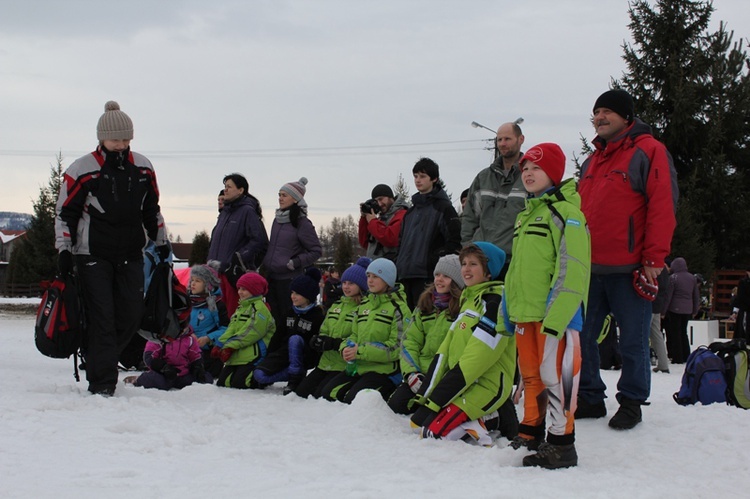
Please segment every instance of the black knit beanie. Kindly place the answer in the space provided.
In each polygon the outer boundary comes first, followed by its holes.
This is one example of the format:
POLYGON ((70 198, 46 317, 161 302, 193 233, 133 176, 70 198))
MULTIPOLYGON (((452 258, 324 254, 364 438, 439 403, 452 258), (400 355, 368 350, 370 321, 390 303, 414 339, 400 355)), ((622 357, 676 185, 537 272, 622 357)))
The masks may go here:
POLYGON ((593 110, 595 111, 599 108, 608 108, 624 118, 627 122, 632 122, 634 118, 634 103, 632 97, 627 91, 620 89, 614 89, 606 92, 599 96, 594 105, 593 110))

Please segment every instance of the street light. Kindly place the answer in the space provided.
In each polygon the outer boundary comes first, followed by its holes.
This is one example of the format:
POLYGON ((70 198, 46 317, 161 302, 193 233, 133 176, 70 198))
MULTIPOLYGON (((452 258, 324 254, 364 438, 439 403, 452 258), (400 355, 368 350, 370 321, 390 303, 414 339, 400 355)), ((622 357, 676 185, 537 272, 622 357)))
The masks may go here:
POLYGON ((487 130, 493 133, 493 134, 497 132, 496 131, 475 121, 472 121, 471 124, 472 127, 477 128, 482 128, 487 130))

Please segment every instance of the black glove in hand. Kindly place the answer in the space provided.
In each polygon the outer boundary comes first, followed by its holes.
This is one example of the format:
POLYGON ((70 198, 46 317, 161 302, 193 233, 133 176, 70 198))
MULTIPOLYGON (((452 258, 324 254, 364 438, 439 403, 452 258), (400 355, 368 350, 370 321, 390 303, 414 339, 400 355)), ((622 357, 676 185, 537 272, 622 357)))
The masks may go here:
POLYGON ((201 383, 205 382, 205 377, 206 371, 202 359, 200 359, 190 364, 190 372, 196 382, 201 383))
POLYGON ((167 380, 174 381, 178 376, 178 372, 176 367, 170 364, 166 363, 164 367, 161 369, 161 373, 164 375, 167 380))
POLYGON ((156 247, 156 252, 159 257, 161 261, 166 261, 169 257, 171 253, 171 248, 169 244, 164 244, 166 245, 161 245, 156 247))
POLYGON ((58 258, 58 270, 61 276, 73 274, 74 270, 74 266, 72 253, 68 250, 64 250, 59 253, 58 258))
POLYGON ((247 269, 243 261, 238 252, 235 252, 232 256, 231 262, 225 272, 225 275, 232 286, 235 287, 238 280, 245 272, 246 274, 247 269))
POLYGON ((321 352, 333 350, 338 350, 338 349, 342 341, 343 340, 334 338, 324 335, 314 335, 310 341, 310 346, 314 351, 321 352))

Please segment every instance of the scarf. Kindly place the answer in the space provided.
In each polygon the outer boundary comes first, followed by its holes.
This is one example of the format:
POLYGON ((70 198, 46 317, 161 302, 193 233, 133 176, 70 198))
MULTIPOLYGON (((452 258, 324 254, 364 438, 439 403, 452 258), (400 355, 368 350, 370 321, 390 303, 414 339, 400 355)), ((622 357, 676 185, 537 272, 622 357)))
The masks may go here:
POLYGON ((451 293, 438 293, 435 289, 432 294, 433 298, 433 302, 436 309, 441 310, 441 311, 447 309, 449 305, 451 297, 451 293))

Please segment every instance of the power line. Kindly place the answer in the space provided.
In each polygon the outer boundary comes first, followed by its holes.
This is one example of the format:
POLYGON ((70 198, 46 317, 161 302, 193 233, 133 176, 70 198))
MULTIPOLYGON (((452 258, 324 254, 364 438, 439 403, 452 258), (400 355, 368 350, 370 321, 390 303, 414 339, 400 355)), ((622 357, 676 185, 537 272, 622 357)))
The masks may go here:
MULTIPOLYGON (((465 140, 392 144, 319 147, 264 149, 212 150, 148 151, 149 156, 158 157, 257 157, 261 158, 276 157, 305 156, 358 155, 364 154, 371 155, 375 154, 412 153, 420 153, 425 151, 419 150, 397 150, 402 148, 439 146, 486 142, 493 139, 473 139, 465 140), (387 150, 376 151, 375 149, 396 149, 391 151, 387 150)), ((0 156, 14 156, 45 157, 51 154, 56 154, 60 151, 24 150, 0 150, 0 156)), ((477 150, 474 148, 452 148, 448 149, 431 149, 430 152, 448 152, 477 150)), ((68 154, 85 154, 85 152, 68 151, 68 154)))

